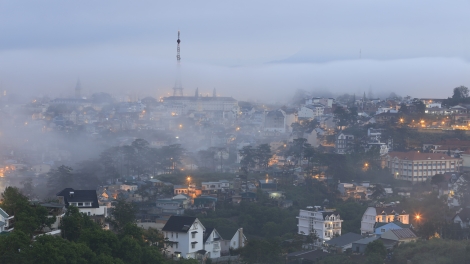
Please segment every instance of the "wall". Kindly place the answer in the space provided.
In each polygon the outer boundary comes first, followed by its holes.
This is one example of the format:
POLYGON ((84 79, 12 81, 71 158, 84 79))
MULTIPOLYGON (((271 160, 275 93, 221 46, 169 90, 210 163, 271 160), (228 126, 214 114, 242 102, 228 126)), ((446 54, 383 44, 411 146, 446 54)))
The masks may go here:
POLYGON ((84 213, 88 215, 89 212, 92 217, 94 215, 102 215, 106 217, 107 217, 107 207, 105 206, 99 206, 99 208, 78 208, 81 213, 84 213))

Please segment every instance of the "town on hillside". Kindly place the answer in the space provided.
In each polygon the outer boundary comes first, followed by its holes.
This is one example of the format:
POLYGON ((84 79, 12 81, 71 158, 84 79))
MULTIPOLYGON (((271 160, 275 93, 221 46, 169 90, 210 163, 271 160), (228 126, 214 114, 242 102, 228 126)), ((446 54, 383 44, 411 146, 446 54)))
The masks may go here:
POLYGON ((455 259, 466 260, 470 232, 470 100, 468 87, 456 87, 448 99, 402 97, 395 94, 382 98, 345 94, 335 98, 317 97, 299 90, 290 103, 281 105, 242 101, 218 95, 215 88, 209 97, 197 89, 193 96, 148 97, 124 102, 106 93, 96 93, 87 98, 80 95, 80 84, 76 84, 76 98, 37 98, 26 103, 13 103, 8 96, 0 96, 2 124, 9 124, 0 137, 0 185, 2 192, 0 207, 0 259, 23 262, 52 243, 67 252, 83 244, 88 253, 76 253, 73 258, 89 261, 105 260, 114 263, 169 263, 176 260, 185 263, 364 263, 398 263, 419 254, 415 248, 432 255, 436 248, 455 248, 455 259))

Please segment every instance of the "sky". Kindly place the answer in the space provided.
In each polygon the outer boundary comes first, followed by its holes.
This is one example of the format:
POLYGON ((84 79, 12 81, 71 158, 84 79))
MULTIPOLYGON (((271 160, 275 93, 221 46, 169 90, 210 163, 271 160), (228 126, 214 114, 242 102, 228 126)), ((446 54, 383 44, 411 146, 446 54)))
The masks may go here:
POLYGON ((182 81, 185 95, 193 95, 196 88, 203 94, 211 94, 214 87, 220 96, 231 96, 240 100, 287 101, 299 88, 313 93, 352 94, 372 93, 378 95, 393 92, 403 96, 424 97, 447 97, 452 95, 452 88, 462 85, 470 86, 470 24, 468 20, 470 0, 440 1, 331 0, 283 1, 123 1, 115 0, 47 1, 0 0, 0 89, 12 93, 66 97, 73 95, 76 82, 80 79, 84 95, 88 96, 94 92, 109 92, 116 96, 130 95, 134 98, 167 96, 176 81, 176 47, 177 31, 181 29, 181 63, 182 81))

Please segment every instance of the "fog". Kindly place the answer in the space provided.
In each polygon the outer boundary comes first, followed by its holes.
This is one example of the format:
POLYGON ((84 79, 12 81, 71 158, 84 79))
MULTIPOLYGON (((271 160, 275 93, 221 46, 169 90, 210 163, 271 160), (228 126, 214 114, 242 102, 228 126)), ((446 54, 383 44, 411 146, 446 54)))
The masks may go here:
POLYGON ((0 88, 9 92, 31 95, 71 96, 77 79, 82 80, 83 94, 88 96, 97 91, 109 92, 115 96, 130 95, 141 98, 148 95, 156 97, 168 94, 175 83, 176 32, 181 29, 182 82, 186 94, 193 94, 197 86, 204 95, 216 88, 219 94, 245 100, 261 98, 271 101, 284 101, 295 89, 332 91, 337 94, 366 92, 372 89, 376 93, 393 91, 399 94, 416 96, 424 90, 429 97, 448 97, 454 87, 469 84, 470 57, 468 32, 470 27, 466 20, 466 11, 470 9, 469 1, 456 1, 452 4, 423 1, 396 1, 392 3, 372 1, 297 1, 286 3, 274 3, 243 1, 235 3, 212 1, 201 3, 185 2, 141 1, 137 4, 124 1, 82 1, 75 3, 57 1, 25 2, 0 1, 0 29, 2 33, 0 44, 0 88))

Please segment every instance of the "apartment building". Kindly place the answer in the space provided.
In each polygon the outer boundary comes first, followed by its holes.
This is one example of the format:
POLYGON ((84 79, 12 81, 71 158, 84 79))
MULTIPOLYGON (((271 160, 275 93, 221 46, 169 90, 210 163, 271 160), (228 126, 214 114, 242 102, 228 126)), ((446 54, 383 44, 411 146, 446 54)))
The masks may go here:
POLYGON ((393 176, 397 179, 405 180, 413 182, 419 182, 426 181, 436 174, 442 174, 448 172, 458 172, 462 166, 462 159, 453 157, 442 153, 423 153, 419 152, 390 152, 386 157, 387 165, 390 169, 393 176))
POLYGON ((309 210, 300 210, 299 216, 297 217, 298 221, 298 234, 305 235, 309 235, 315 232, 319 240, 323 242, 331 239, 335 237, 341 235, 341 226, 343 221, 338 213, 332 210, 323 210, 318 206, 314 207, 308 207, 309 210))

